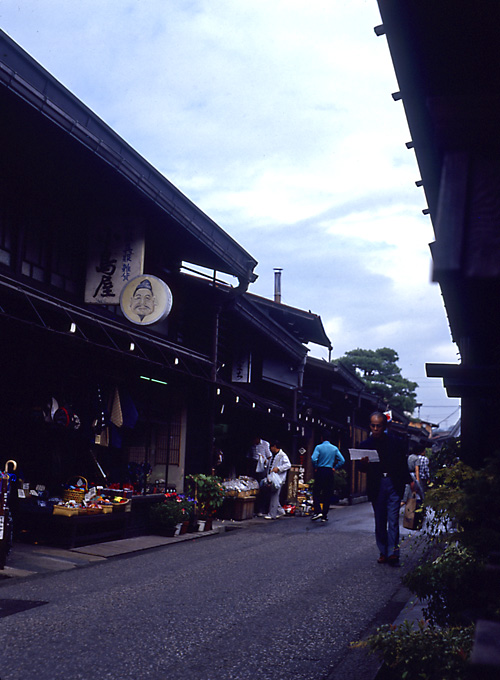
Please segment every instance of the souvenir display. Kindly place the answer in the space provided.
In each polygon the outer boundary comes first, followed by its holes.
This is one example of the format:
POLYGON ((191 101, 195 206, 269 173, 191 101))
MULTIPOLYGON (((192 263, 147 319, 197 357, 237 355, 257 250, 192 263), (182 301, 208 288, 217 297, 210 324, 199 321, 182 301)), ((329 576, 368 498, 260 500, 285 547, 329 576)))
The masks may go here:
POLYGON ((70 517, 76 517, 81 515, 104 514, 112 512, 120 512, 130 508, 131 490, 106 489, 95 486, 89 487, 87 480, 82 476, 76 476, 65 485, 59 496, 49 496, 45 485, 32 485, 28 482, 22 480, 18 490, 18 500, 21 504, 21 510, 34 512, 45 513, 70 517))
POLYGON ((257 495, 259 488, 259 483, 253 478, 245 476, 240 476, 240 477, 223 481, 222 484, 227 497, 238 497, 243 498, 257 495))

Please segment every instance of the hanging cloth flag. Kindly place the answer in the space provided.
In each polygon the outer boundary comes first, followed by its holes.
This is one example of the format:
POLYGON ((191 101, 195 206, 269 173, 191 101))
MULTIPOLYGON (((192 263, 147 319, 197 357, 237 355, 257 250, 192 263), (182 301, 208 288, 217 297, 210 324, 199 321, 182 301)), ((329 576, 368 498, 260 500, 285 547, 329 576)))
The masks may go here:
POLYGON ((121 405, 123 417, 123 423, 125 427, 130 428, 134 428, 139 418, 139 414, 130 395, 125 391, 122 390, 121 401, 121 405))
POLYGON ((119 391, 117 387, 115 387, 113 399, 111 409, 111 415, 110 420, 115 426, 119 428, 123 426, 123 416, 121 404, 119 391))
POLYGON ((96 406, 98 414, 92 424, 92 428, 94 433, 94 443, 103 446, 108 446, 108 439, 109 435, 108 430, 108 418, 104 408, 104 403, 100 387, 97 387, 97 401, 96 406))

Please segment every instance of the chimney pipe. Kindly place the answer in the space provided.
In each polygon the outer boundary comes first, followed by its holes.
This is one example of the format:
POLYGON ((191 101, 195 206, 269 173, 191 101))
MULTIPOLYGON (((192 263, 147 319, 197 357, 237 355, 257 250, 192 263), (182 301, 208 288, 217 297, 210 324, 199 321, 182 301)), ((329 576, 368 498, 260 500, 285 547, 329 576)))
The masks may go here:
POLYGON ((281 303, 281 276, 282 268, 274 268, 274 301, 277 303, 281 303))

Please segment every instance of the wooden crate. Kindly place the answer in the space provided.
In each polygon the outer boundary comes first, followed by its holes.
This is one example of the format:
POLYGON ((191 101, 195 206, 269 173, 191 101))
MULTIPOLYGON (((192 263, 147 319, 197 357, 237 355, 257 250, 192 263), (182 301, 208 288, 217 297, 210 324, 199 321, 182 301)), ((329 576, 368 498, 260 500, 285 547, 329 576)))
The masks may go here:
POLYGON ((224 503, 222 509, 222 515, 224 519, 231 519, 236 521, 240 521, 253 518, 255 502, 255 496, 249 496, 247 497, 228 497, 224 499, 224 503))

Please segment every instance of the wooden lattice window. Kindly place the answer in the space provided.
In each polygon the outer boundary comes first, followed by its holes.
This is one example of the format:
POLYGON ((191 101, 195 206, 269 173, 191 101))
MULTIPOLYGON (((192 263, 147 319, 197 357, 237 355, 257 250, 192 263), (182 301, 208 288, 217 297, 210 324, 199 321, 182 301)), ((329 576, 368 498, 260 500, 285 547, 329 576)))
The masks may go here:
POLYGON ((171 422, 167 425, 158 426, 156 432, 155 464, 162 465, 160 464, 180 465, 180 450, 181 428, 181 421, 180 412, 172 414, 171 422))
POLYGON ((132 446, 128 448, 129 456, 129 462, 142 463, 145 461, 145 457, 146 453, 144 446, 132 446))

